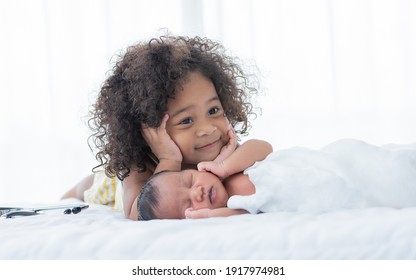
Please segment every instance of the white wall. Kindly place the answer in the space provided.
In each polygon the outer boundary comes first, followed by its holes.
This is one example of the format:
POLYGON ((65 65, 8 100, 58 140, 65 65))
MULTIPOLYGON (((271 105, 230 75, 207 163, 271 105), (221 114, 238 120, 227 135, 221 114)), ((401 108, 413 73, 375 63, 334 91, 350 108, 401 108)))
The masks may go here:
POLYGON ((0 190, 0 202, 54 202, 67 189, 89 172, 96 162, 86 143, 88 132, 84 117, 109 69, 112 56, 130 44, 163 33, 160 28, 167 28, 174 34, 207 36, 219 40, 234 54, 243 59, 248 66, 255 63, 260 71, 261 91, 257 103, 264 113, 254 121, 250 137, 267 139, 278 149, 299 145, 317 148, 336 139, 347 137, 362 139, 374 144, 416 142, 416 91, 416 2, 408 0, 362 1, 335 1, 215 0, 137 1, 129 0, 48 0, 0 0, 0 190))

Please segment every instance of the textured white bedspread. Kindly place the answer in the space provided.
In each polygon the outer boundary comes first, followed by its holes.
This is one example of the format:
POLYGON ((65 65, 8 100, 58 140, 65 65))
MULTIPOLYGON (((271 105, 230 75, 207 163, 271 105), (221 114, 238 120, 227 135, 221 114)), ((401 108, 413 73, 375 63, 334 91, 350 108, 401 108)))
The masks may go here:
POLYGON ((416 259, 416 208, 395 209, 391 208, 372 208, 353 210, 343 210, 324 213, 305 213, 285 212, 254 215, 249 214, 224 218, 217 218, 197 220, 158 220, 143 222, 126 220, 120 212, 116 212, 105 206, 91 204, 90 208, 76 215, 64 215, 60 212, 28 217, 0 220, 0 259, 416 259))

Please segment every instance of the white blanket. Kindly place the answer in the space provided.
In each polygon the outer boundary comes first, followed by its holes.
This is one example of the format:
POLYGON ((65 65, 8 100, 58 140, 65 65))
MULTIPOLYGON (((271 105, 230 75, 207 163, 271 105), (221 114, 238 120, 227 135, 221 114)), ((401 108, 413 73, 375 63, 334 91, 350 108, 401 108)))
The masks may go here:
POLYGON ((0 220, 0 259, 130 259, 165 260, 176 259, 180 260, 229 259, 264 259, 268 260, 279 259, 416 259, 416 208, 397 209, 391 208, 371 208, 335 211, 324 213, 311 213, 287 212, 239 215, 226 218, 217 218, 194 220, 171 220, 133 221, 125 219, 122 213, 116 212, 109 207, 100 205, 93 205, 76 215, 64 215, 60 212, 28 217, 0 220))
POLYGON ((231 197, 228 203, 228 208, 245 209, 251 213, 286 211, 314 212, 371 207, 386 207, 403 208, 416 205, 416 145, 400 145, 377 147, 358 140, 346 139, 332 143, 320 150, 314 150, 303 148, 293 148, 272 153, 263 162, 258 162, 253 166, 245 171, 256 188, 256 193, 250 196, 237 196, 231 197))

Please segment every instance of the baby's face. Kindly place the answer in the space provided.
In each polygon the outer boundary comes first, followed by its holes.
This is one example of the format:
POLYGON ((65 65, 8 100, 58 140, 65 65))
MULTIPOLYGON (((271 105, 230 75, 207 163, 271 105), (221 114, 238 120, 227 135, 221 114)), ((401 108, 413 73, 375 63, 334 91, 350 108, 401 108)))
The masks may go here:
POLYGON ((168 101, 168 112, 169 118, 166 125, 166 129, 168 133, 180 150, 183 156, 183 163, 194 165, 202 161, 210 161, 215 159, 220 152, 222 147, 229 141, 228 132, 229 128, 229 124, 213 83, 197 71, 190 74, 183 86, 176 94, 175 98, 168 101))
POLYGON ((204 172, 195 170, 186 170, 179 172, 168 172, 161 174, 156 178, 159 192, 159 205, 156 212, 159 219, 185 219, 185 210, 191 208, 196 210, 205 208, 214 209, 224 207, 226 207, 228 199, 228 195, 222 182, 214 175, 208 172, 204 172))

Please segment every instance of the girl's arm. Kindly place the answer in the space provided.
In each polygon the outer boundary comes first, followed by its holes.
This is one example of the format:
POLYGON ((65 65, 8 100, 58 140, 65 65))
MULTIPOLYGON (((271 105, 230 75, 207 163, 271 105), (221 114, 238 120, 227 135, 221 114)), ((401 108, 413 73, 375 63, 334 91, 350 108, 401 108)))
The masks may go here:
POLYGON ((149 168, 144 172, 137 172, 137 168, 135 165, 131 167, 131 171, 129 175, 123 180, 123 209, 125 217, 133 220, 137 220, 138 218, 137 202, 137 198, 144 183, 153 173, 149 168))
POLYGON ((221 162, 228 157, 235 151, 238 146, 237 138, 233 128, 230 126, 227 134, 229 138, 228 143, 223 147, 222 148, 219 154, 213 161, 216 162, 221 162))
POLYGON ((273 150, 272 146, 266 141, 253 139, 245 142, 241 145, 229 156, 220 162, 202 162, 198 164, 198 170, 203 171, 207 171, 211 172, 216 175, 221 179, 224 179, 232 175, 242 171, 251 166, 257 161, 260 161, 267 157, 273 150))
POLYGON ((246 214, 249 213, 245 210, 239 209, 233 209, 227 208, 223 207, 225 208, 210 209, 206 208, 195 210, 191 208, 186 209, 185 212, 185 217, 188 219, 209 218, 212 217, 226 217, 234 215, 246 214))
POLYGON ((137 199, 142 187, 147 179, 154 173, 164 170, 168 169, 175 170, 177 167, 175 163, 169 162, 162 160, 156 168, 154 172, 148 168, 146 172, 140 173, 134 170, 138 170, 133 167, 128 177, 123 180, 123 208, 125 217, 134 220, 138 220, 137 199))
POLYGON ((159 127, 153 128, 142 125, 142 135, 154 154, 158 158, 159 162, 155 169, 147 167, 147 171, 141 173, 134 171, 138 169, 134 164, 131 168, 132 172, 123 180, 123 208, 125 216, 133 220, 138 220, 137 202, 137 198, 146 180, 153 174, 163 170, 181 170, 182 155, 179 149, 167 133, 166 130, 166 124, 169 116, 165 115, 159 127))

